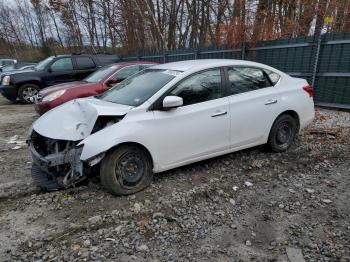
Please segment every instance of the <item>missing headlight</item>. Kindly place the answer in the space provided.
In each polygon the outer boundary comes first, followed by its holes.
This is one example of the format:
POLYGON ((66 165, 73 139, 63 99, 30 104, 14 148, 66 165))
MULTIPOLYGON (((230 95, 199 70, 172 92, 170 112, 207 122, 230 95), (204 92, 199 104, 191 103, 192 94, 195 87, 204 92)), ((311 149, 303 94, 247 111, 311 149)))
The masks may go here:
POLYGON ((108 126, 112 125, 118 122, 123 119, 124 116, 99 116, 97 119, 95 124, 92 130, 91 134, 95 133, 103 129, 108 126))

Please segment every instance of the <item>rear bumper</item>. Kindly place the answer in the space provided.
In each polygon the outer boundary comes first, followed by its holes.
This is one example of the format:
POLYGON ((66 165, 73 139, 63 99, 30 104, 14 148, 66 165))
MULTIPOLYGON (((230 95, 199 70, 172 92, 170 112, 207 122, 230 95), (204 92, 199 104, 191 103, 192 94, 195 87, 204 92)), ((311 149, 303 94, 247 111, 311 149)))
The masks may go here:
POLYGON ((14 102, 15 100, 16 102, 17 96, 17 91, 16 87, 12 86, 6 86, 0 85, 0 93, 7 99, 14 102))
POLYGON ((300 124, 300 129, 304 129, 305 128, 311 124, 313 122, 314 118, 315 115, 313 114, 311 115, 310 115, 306 118, 301 121, 300 124))
POLYGON ((313 100, 311 99, 310 98, 311 102, 306 103, 302 111, 300 113, 299 111, 300 123, 300 129, 304 129, 305 128, 313 122, 315 116, 315 112, 313 100))

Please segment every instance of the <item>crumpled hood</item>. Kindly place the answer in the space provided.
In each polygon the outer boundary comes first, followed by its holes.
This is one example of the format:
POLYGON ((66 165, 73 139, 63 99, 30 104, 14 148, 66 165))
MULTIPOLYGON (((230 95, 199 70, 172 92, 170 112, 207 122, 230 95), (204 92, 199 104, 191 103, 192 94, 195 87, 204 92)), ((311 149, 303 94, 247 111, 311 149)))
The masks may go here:
POLYGON ((64 83, 48 87, 41 90, 40 89, 40 94, 44 95, 44 96, 54 92, 56 91, 69 89, 77 87, 81 87, 85 88, 86 87, 94 86, 97 84, 95 83, 90 83, 82 81, 74 81, 76 82, 72 82, 64 83))
POLYGON ((78 141, 83 139, 90 135, 98 116, 122 116, 129 112, 134 107, 117 104, 93 98, 83 98, 71 101, 49 111, 42 116, 33 124, 33 128, 36 132, 45 137, 62 140, 78 141))

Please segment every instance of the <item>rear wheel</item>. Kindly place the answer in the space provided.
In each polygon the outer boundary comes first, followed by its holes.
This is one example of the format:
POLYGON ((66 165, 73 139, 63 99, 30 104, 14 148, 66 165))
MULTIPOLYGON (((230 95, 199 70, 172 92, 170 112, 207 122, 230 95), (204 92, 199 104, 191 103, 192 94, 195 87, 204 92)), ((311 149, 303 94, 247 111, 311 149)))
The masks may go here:
POLYGON ((151 159, 148 153, 140 147, 132 145, 126 145, 124 146, 118 147, 106 155, 101 164, 100 176, 102 185, 112 193, 116 195, 126 195, 138 192, 149 186, 152 181, 153 176, 151 159))
POLYGON ((18 92, 18 96, 21 102, 28 104, 33 103, 31 100, 31 98, 35 98, 33 97, 38 93, 40 89, 39 86, 38 86, 34 84, 25 84, 20 87, 18 92))
POLYGON ((287 150, 292 144, 298 131, 298 126, 295 119, 292 116, 288 115, 281 115, 281 116, 277 118, 272 127, 269 136, 268 141, 268 145, 271 150, 275 152, 283 152, 287 150))

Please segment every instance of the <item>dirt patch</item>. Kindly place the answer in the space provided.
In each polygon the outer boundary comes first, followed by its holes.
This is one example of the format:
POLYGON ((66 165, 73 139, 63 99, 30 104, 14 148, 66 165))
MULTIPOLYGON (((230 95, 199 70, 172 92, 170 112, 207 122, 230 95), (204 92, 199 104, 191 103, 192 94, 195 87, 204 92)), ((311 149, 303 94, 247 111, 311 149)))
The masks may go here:
POLYGON ((74 260, 165 261, 216 261, 287 260, 286 248, 300 255, 299 249, 305 260, 350 260, 350 254, 350 127, 350 113, 318 109, 316 122, 307 130, 300 134, 294 146, 288 152, 281 154, 270 153, 259 147, 219 157, 156 175, 153 184, 143 192, 127 197, 114 197, 103 190, 99 184, 92 183, 75 189, 49 193, 41 193, 31 186, 30 172, 31 158, 25 145, 13 150, 16 145, 7 143, 16 134, 19 140, 25 140, 25 133, 36 117, 32 105, 11 104, 0 98, 0 260, 57 260, 70 261, 74 260))

